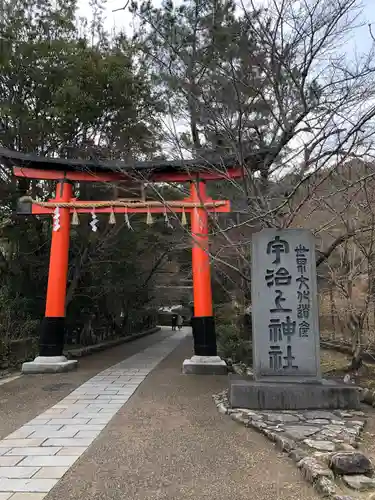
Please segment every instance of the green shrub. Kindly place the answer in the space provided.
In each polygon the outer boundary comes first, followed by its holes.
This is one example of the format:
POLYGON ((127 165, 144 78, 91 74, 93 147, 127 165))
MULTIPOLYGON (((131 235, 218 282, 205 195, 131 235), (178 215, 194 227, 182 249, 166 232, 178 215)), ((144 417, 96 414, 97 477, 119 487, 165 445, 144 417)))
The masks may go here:
POLYGON ((241 362, 251 366, 252 364, 252 342, 244 339, 242 335, 241 330, 234 325, 227 324, 222 324, 217 327, 218 347, 219 355, 224 358, 228 359, 229 358, 235 363, 241 362))

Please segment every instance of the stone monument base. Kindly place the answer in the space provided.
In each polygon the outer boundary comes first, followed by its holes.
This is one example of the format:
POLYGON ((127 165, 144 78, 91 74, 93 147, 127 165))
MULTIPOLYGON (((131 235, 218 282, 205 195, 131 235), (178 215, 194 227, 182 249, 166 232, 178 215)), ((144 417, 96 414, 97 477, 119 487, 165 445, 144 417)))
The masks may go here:
POLYGON ((197 374, 202 375, 206 374, 211 375, 226 375, 228 371, 226 363, 218 356, 198 356, 194 355, 191 359, 184 360, 183 365, 183 370, 182 370, 184 374, 197 374))
POLYGON ((22 373, 27 374, 55 373, 71 371, 77 368, 78 360, 69 360, 64 356, 52 356, 50 357, 38 356, 31 362, 27 362, 23 363, 22 368, 22 373))
POLYGON ((249 379, 240 379, 236 377, 230 377, 229 382, 229 401, 232 408, 242 408, 258 410, 287 410, 310 409, 360 409, 360 393, 356 386, 343 384, 325 380, 313 383, 300 382, 284 382, 256 381, 249 379))

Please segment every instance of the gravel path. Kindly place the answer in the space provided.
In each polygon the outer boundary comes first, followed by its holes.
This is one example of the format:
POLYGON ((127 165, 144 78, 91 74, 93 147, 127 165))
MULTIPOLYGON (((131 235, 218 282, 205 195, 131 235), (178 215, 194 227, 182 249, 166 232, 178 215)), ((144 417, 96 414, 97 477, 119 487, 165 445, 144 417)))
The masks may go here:
POLYGON ((150 374, 90 447, 47 496, 46 500, 153 500, 228 500, 232 499, 241 500, 316 500, 320 497, 304 482, 297 471, 261 435, 244 428, 218 413, 212 399, 212 394, 221 390, 225 385, 226 377, 181 375, 182 360, 191 355, 191 338, 188 338, 150 374))

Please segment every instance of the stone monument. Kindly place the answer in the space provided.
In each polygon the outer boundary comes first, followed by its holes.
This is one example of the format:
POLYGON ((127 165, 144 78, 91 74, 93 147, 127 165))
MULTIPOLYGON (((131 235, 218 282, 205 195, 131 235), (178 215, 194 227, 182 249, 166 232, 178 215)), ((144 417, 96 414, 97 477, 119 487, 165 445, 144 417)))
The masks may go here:
POLYGON ((252 253, 252 304, 254 381, 231 376, 229 396, 232 406, 259 409, 357 408, 359 404, 359 393, 356 387, 328 381, 321 378, 320 369, 320 346, 318 301, 315 258, 315 241, 311 231, 303 229, 265 229, 253 236, 252 253))

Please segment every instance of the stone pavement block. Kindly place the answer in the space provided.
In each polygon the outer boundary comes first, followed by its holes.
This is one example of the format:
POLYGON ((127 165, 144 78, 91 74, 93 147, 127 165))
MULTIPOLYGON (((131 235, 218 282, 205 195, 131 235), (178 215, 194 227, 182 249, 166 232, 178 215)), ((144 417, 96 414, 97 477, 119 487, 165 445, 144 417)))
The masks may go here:
MULTIPOLYGON (((92 403, 96 401, 96 397, 95 395, 91 395, 87 396, 83 395, 84 396, 78 396, 78 400, 75 400, 85 404, 86 405, 90 403, 92 403)), ((75 405, 74 408, 76 407, 75 405)))
POLYGON ((117 389, 118 388, 114 387, 109 383, 104 383, 106 384, 98 385, 96 387, 97 392, 98 392, 102 394, 107 394, 105 393, 109 390, 116 391, 117 389))
POLYGON ((4 493, 0 492, 0 500, 7 500, 14 494, 12 493, 4 493))
POLYGON ((109 414, 101 414, 104 416, 100 417, 98 415, 97 419, 96 417, 89 420, 89 424, 96 425, 100 425, 104 426, 108 424, 109 422, 113 417, 109 414))
POLYGON ((117 410, 123 406, 121 403, 115 403, 117 404, 110 403, 106 404, 104 401, 103 404, 95 404, 89 405, 89 410, 96 409, 101 411, 105 410, 106 411, 110 411, 117 410))
POLYGON ((95 389, 85 389, 85 391, 83 395, 97 395, 102 392, 108 393, 117 394, 117 390, 113 389, 105 389, 97 388, 95 389))
POLYGON ((116 399, 112 399, 109 403, 113 405, 116 404, 120 407, 124 404, 131 398, 135 391, 134 391, 123 394, 122 394, 116 397, 116 399))
POLYGON ((79 456, 84 453, 87 449, 86 445, 81 447, 64 447, 56 454, 59 456, 79 456))
POLYGON ((35 430, 36 429, 32 426, 27 427, 22 427, 18 429, 4 438, 5 440, 12 439, 23 439, 29 437, 35 430))
POLYGON ((79 438, 96 438, 99 434, 102 431, 79 431, 76 437, 79 438))
POLYGON ((73 450, 76 447, 86 447, 86 448, 91 444, 94 439, 95 438, 53 438, 51 439, 47 439, 43 446, 47 446, 68 447, 72 447, 73 450))
MULTIPOLYGON (((72 410, 78 409, 78 411, 81 407, 82 409, 86 408, 89 403, 80 399, 81 396, 79 396, 75 402, 70 403, 67 409, 72 410)), ((93 398, 93 395, 89 395, 89 397, 93 398)), ((94 399, 95 401, 95 398, 94 399)))
MULTIPOLYGON (((108 403, 113 404, 121 404, 121 402, 125 402, 129 399, 132 394, 128 393, 127 394, 113 395, 110 396, 110 399, 107 400, 108 403)), ((102 401, 98 398, 97 402, 101 402, 102 401)))
POLYGON ((42 428, 48 428, 48 430, 52 430, 57 431, 62 428, 62 425, 64 424, 56 424, 56 422, 54 421, 50 421, 42 426, 38 425, 34 426, 35 425, 29 425, 29 422, 18 430, 22 430, 25 429, 26 431, 31 429, 33 431, 38 431, 42 428))
POLYGON ((94 411, 90 411, 79 413, 73 418, 73 422, 75 419, 79 419, 84 418, 89 419, 98 418, 102 416, 102 415, 99 414, 100 410, 92 410, 94 411))
POLYGON ((78 414, 80 410, 78 409, 74 410, 70 410, 68 409, 66 410, 65 410, 59 414, 52 414, 48 416, 51 420, 69 418, 73 418, 78 414))
POLYGON ((88 389, 92 390, 100 388, 104 386, 108 385, 108 382, 104 381, 106 380, 94 382, 90 379, 89 381, 84 384, 80 386, 78 390, 82 390, 83 391, 88 389))
POLYGON ((33 432, 32 436, 30 437, 35 438, 60 438, 58 437, 65 438, 72 438, 77 432, 77 431, 73 429, 69 429, 51 430, 47 427, 44 427, 33 432))
POLYGON ((48 418, 41 418, 37 417, 27 423, 27 426, 34 426, 45 425, 51 422, 52 423, 50 419, 48 418))
POLYGON ((99 431, 99 432, 103 429, 103 425, 98 424, 100 425, 86 424, 88 425, 72 425, 64 426, 64 429, 68 430, 72 432, 76 431, 76 433, 80 431, 99 431))
MULTIPOLYGON (((108 382, 97 382, 96 384, 84 385, 81 386, 80 389, 81 392, 79 394, 80 396, 84 396, 86 392, 91 392, 95 395, 95 392, 102 391, 108 387, 110 387, 110 383, 109 385, 108 382)), ((86 394, 86 396, 90 396, 90 394, 86 394)))
POLYGON ((39 469, 39 467, 17 466, 11 467, 0 467, 0 478, 6 478, 13 479, 17 478, 22 479, 27 479, 32 477, 39 469))
POLYGON ((55 455, 60 451, 61 447, 37 447, 33 448, 13 448, 3 457, 12 456, 10 457, 17 456, 41 456, 41 455, 45 456, 49 455, 51 456, 55 455))
POLYGON ((115 415, 117 412, 123 405, 119 406, 121 407, 114 408, 110 407, 112 408, 106 407, 108 408, 101 408, 98 413, 100 414, 97 416, 102 416, 104 414, 108 414, 115 415))
POLYGON ((88 404, 89 403, 82 402, 78 400, 74 401, 76 402, 61 403, 61 405, 59 404, 54 407, 55 408, 63 410, 67 410, 72 411, 86 408, 88 404))
POLYGON ((51 466, 47 467, 42 467, 33 477, 37 479, 37 478, 44 479, 60 479, 66 473, 69 468, 69 466, 59 466, 57 467, 51 466))
POLYGON ((23 455, 19 456, 4 456, 0 457, 0 467, 5 467, 14 466, 22 460, 26 455, 23 455))
POLYGON ((70 426, 83 425, 87 424, 90 420, 90 418, 79 418, 73 417, 75 418, 67 419, 57 419, 53 422, 62 426, 70 426))
MULTIPOLYGON (((15 493, 11 498, 11 500, 42 500, 46 497, 46 493, 15 493)), ((1 496, 0 495, 0 500, 3 500, 1 496)))
POLYGON ((118 391, 119 392, 117 396, 129 397, 132 396, 139 386, 139 385, 136 386, 128 388, 125 388, 118 391))
POLYGON ((3 448, 7 448, 9 449, 15 447, 37 447, 41 445, 45 439, 46 438, 29 438, 27 439, 14 439, 4 440, 0 441, 0 449, 3 448))
POLYGON ((70 466, 77 460, 77 456, 30 456, 25 458, 22 462, 20 462, 19 466, 37 467, 54 466, 70 466))
POLYGON ((104 408, 112 408, 103 401, 100 405, 100 402, 91 404, 89 406, 87 409, 89 411, 96 411, 94 410, 100 411, 104 408))
POLYGON ((54 406, 54 408, 65 408, 63 409, 69 408, 69 406, 74 404, 77 403, 78 399, 78 396, 77 396, 73 399, 64 399, 54 406))
POLYGON ((12 479, 0 478, 0 491, 3 492, 36 492, 34 493, 44 492, 46 493, 52 489, 56 484, 58 480, 52 479, 12 479))

